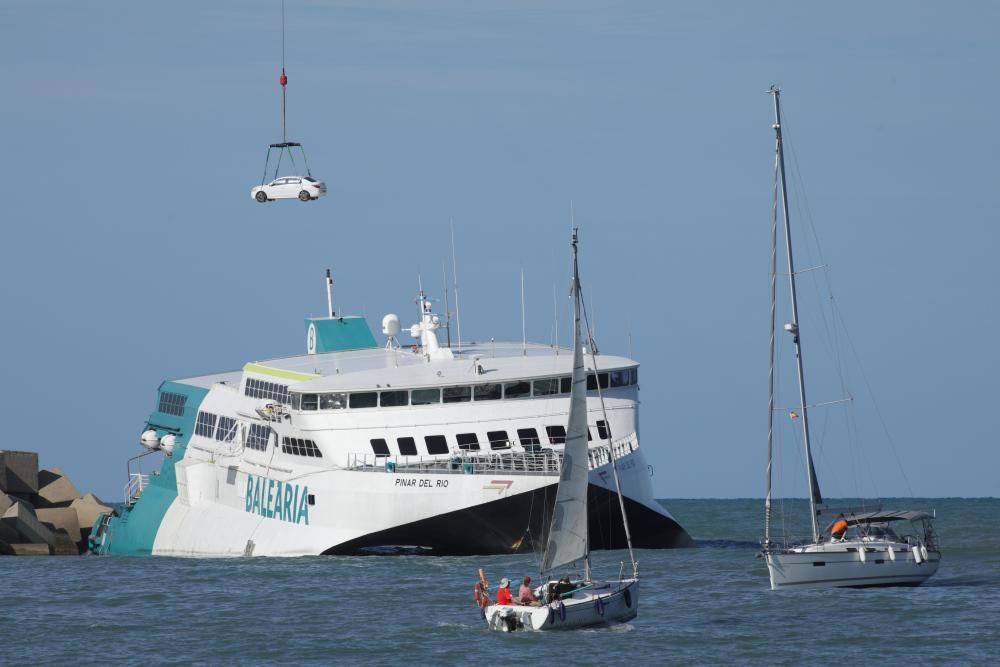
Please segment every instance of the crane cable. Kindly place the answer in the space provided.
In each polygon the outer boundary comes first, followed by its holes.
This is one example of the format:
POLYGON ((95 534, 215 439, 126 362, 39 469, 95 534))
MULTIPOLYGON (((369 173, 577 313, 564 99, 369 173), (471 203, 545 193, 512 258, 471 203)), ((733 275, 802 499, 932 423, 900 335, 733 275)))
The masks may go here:
POLYGON ((282 67, 279 81, 282 91, 282 143, 287 143, 286 120, 286 88, 288 80, 285 69, 285 0, 282 0, 281 7, 281 59, 282 67))

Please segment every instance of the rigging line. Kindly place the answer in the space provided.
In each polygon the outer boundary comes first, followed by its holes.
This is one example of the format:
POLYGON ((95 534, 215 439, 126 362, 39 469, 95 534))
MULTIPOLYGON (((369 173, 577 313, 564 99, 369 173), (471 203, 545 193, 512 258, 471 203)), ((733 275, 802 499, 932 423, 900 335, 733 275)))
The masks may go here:
POLYGON ((772 472, 773 450, 774 402, 775 352, 776 304, 777 262, 777 234, 779 194, 778 190, 779 168, 779 157, 776 144, 772 209, 771 250, 770 263, 770 326, 769 349, 770 358, 768 383, 769 387, 768 400, 769 406, 768 423, 766 481, 765 514, 765 547, 770 540, 770 526, 772 507, 772 472))
MULTIPOLYGON (((852 353, 854 356, 874 408, 887 439, 898 467, 911 497, 914 495, 908 479, 902 466, 898 453, 896 449, 895 442, 887 426, 866 373, 862 364, 856 348, 850 334, 844 325, 844 334, 852 353)), ((833 301, 833 308, 834 312, 840 321, 843 322, 843 316, 838 307, 835 301, 833 301)))
POLYGON ((622 517, 625 536, 631 563, 633 567, 633 577, 637 571, 631 537, 631 533, 627 518, 619 477, 617 462, 614 454, 613 441, 613 435, 610 421, 607 416, 607 412, 602 390, 600 386, 599 371, 596 358, 597 351, 592 334, 590 321, 584 300, 581 298, 582 288, 579 279, 574 271, 576 282, 576 297, 580 299, 581 309, 587 332, 588 345, 594 370, 598 397, 607 434, 609 457, 613 472, 618 499, 622 517))

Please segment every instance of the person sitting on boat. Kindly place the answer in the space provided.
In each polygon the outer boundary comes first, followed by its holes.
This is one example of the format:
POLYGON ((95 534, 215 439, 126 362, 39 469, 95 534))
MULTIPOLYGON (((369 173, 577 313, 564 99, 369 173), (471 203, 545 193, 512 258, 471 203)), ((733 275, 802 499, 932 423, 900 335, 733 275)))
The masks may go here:
POLYGON ((496 605, 508 605, 512 604, 512 598, 510 588, 509 589, 510 582, 508 578, 502 578, 500 582, 500 586, 497 592, 496 605))
POLYGON ((553 585, 551 585, 551 598, 558 601, 564 594, 568 593, 575 588, 568 577, 564 577, 560 579, 553 585))
POLYGON ((474 590, 474 595, 478 606, 482 609, 484 609, 491 604, 490 596, 488 588, 486 584, 483 580, 479 580, 475 583, 474 590))
POLYGON ((530 576, 525 575, 519 589, 518 602, 522 605, 538 606, 540 603, 538 599, 530 585, 531 580, 530 576))
POLYGON ((848 524, 843 514, 840 514, 838 518, 831 527, 831 535, 834 540, 839 540, 845 538, 848 527, 848 524))

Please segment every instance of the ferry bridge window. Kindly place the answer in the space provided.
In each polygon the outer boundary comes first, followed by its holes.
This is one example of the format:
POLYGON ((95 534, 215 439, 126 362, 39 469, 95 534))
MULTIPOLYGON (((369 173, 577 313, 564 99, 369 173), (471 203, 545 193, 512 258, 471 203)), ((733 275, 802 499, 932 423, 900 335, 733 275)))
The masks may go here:
POLYGON ((444 435, 432 435, 428 436, 425 436, 425 442, 429 454, 435 455, 442 454, 447 454, 449 451, 446 438, 444 435))
POLYGON ((529 451, 536 451, 539 449, 540 441, 536 429, 532 428, 519 428, 517 432, 520 443, 523 448, 529 451))
POLYGON ((363 392, 361 393, 354 393, 350 394, 350 408, 369 408, 377 406, 378 398, 378 392, 363 392))
POLYGON ((609 430, 606 421, 602 420, 598 420, 596 424, 598 431, 600 439, 605 440, 609 438, 609 430))
POLYGON ((413 456, 417 455, 417 450, 414 438, 410 437, 401 437, 397 439, 397 444, 401 455, 409 456, 413 456))
POLYGON ((452 387, 447 387, 443 388, 443 403, 449 403, 466 402, 471 401, 471 386, 456 386, 452 387))
POLYGON ((324 394, 320 394, 320 409, 324 410, 337 409, 343 409, 347 403, 347 395, 343 393, 326 393, 324 394))
POLYGON ((509 449, 511 445, 508 439, 507 432, 503 430, 499 431, 491 431, 487 433, 487 437, 490 443, 491 450, 509 449))
POLYGON ((235 436, 236 430, 236 419, 224 415, 219 417, 217 429, 215 433, 215 439, 224 442, 232 442, 235 436))
POLYGON ((550 395, 559 393, 559 385, 560 383, 558 378, 546 378, 533 381, 533 394, 536 396, 550 395))
POLYGON ((370 439, 370 442, 373 452, 377 456, 390 456, 390 452, 386 440, 381 438, 370 439))
POLYGON ((211 438, 214 433, 217 417, 215 414, 199 411, 196 422, 195 430, 195 434, 205 437, 211 438))
POLYGON ((441 401, 439 388, 433 388, 431 389, 415 389, 411 391, 411 405, 425 405, 437 403, 441 401))
POLYGON ((459 433, 456 437, 459 448, 465 450, 476 451, 480 450, 480 447, 476 433, 459 433))
POLYGON ((183 416, 184 409, 187 398, 185 395, 169 392, 161 392, 159 396, 158 411, 164 414, 179 416, 183 416))
POLYGON ((634 367, 629 369, 629 384, 634 385, 638 383, 637 377, 638 371, 638 367, 634 367))
POLYGON ((629 374, 628 369, 609 371, 610 383, 610 387, 616 387, 627 386, 629 383, 629 374))
POLYGON ((300 438, 296 438, 282 437, 282 451, 287 454, 310 457, 321 458, 322 454, 314 441, 300 438))
POLYGON ((301 395, 293 392, 290 396, 290 402, 292 409, 297 410, 301 410, 301 395))
POLYGON ((502 398, 502 385, 495 383, 490 383, 474 386, 474 397, 476 401, 497 400, 502 398))
POLYGON ((405 406, 409 404, 409 392, 405 390, 400 390, 396 391, 384 391, 380 393, 380 403, 382 407, 388 407, 405 406))
POLYGON ((505 398, 517 398, 529 396, 531 392, 531 383, 527 381, 521 381, 517 382, 505 383, 504 388, 504 394, 505 398))
POLYGON ((308 411, 314 411, 318 409, 318 394, 303 394, 301 404, 303 410, 308 411))
POLYGON ((261 424, 251 423, 246 441, 246 447, 257 450, 262 451, 266 450, 271 430, 269 426, 261 424))
POLYGON ((609 380, 608 373, 600 373, 595 376, 593 373, 588 373, 587 380, 587 391, 598 390, 598 381, 600 385, 600 389, 606 389, 609 385, 609 380))
POLYGON ((565 376, 560 378, 560 393, 566 394, 571 392, 572 382, 572 376, 565 376))
POLYGON ((565 444, 566 436, 566 431, 564 426, 560 425, 553 425, 545 427, 550 444, 565 444))

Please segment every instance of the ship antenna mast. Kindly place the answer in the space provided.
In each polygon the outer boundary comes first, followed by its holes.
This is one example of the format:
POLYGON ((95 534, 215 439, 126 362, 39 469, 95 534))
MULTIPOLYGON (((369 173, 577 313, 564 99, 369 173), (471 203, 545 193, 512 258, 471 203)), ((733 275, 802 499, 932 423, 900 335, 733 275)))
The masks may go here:
POLYGON ((332 295, 333 281, 329 267, 326 271, 326 290, 328 310, 328 317, 332 319, 335 317, 335 312, 333 308, 332 295))

